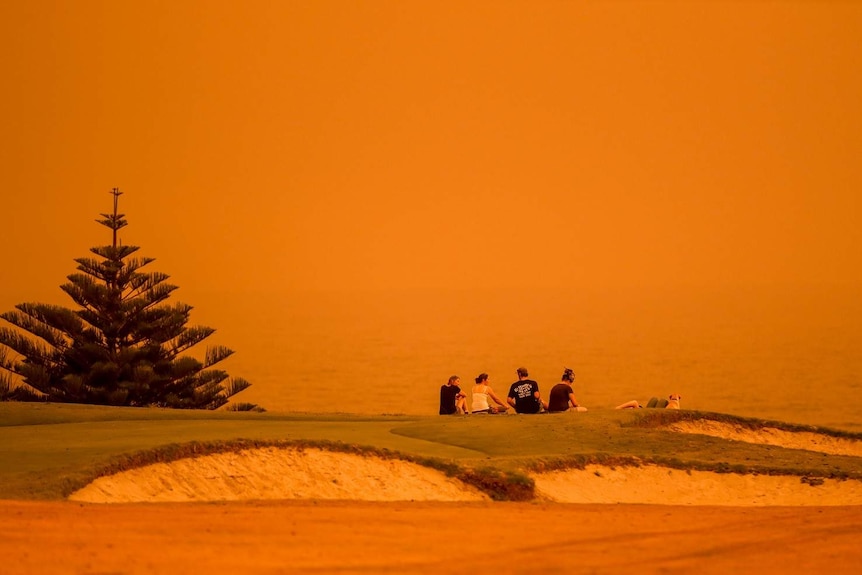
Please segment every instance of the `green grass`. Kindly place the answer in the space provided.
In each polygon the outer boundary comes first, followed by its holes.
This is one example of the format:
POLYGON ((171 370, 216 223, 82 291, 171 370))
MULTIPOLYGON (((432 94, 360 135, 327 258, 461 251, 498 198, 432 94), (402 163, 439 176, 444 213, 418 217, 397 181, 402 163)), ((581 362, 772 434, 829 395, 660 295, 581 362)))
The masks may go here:
POLYGON ((404 459, 432 467, 479 487, 496 499, 522 500, 532 498, 532 482, 526 474, 530 470, 580 467, 596 462, 616 466, 655 463, 681 469, 797 475, 808 478, 838 477, 862 480, 862 458, 832 455, 669 432, 663 426, 673 421, 707 418, 754 429, 767 426, 793 431, 812 431, 842 438, 862 439, 860 434, 690 411, 642 410, 632 411, 598 410, 576 415, 498 416, 443 417, 429 416, 219 412, 106 407, 56 404, 0 403, 0 499, 60 499, 98 476, 158 461, 167 461, 192 455, 263 445, 315 447, 404 459))

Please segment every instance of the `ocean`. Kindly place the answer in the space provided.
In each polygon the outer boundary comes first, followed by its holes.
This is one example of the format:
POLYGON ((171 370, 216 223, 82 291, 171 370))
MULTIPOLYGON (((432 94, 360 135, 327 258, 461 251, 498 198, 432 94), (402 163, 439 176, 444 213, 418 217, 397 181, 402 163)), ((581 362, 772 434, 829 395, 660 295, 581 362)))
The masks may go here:
POLYGON ((254 385, 233 400, 257 403, 270 411, 378 414, 437 414, 440 387, 452 374, 462 377, 462 387, 469 388, 477 374, 486 371, 497 394, 504 398, 519 366, 527 367, 545 397, 567 366, 576 371, 575 395, 589 410, 605 410, 632 399, 644 402, 674 392, 682 394, 682 407, 858 431, 862 431, 862 305, 853 288, 760 286, 756 288, 579 290, 575 288, 534 289, 329 291, 286 294, 260 292, 253 295, 222 293, 196 301, 193 322, 217 328, 211 342, 231 346, 237 353, 221 365, 232 375, 247 378, 254 385))

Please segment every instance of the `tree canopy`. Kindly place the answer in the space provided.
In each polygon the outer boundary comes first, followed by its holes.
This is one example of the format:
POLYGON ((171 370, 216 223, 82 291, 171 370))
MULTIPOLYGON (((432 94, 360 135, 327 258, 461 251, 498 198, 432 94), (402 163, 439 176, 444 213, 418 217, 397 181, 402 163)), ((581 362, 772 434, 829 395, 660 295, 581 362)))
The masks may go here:
MULTIPOLYGON (((44 303, 22 303, 0 316, 14 327, 0 326, 0 400, 69 402, 123 406, 153 406, 177 408, 215 409, 226 405, 229 399, 250 386, 250 382, 214 367, 234 353, 222 345, 208 346, 201 359, 184 354, 216 331, 206 326, 188 326, 192 307, 182 303, 166 303, 177 286, 167 283, 168 274, 143 270, 155 259, 137 256, 140 247, 122 245, 117 234, 128 224, 124 214, 118 213, 119 190, 114 188, 113 193, 113 210, 96 221, 112 231, 112 244, 89 249, 93 256, 76 259, 78 273, 71 274, 61 288, 79 307, 74 310, 44 303)), ((239 410, 261 410, 253 404, 241 403, 227 406, 239 410)))

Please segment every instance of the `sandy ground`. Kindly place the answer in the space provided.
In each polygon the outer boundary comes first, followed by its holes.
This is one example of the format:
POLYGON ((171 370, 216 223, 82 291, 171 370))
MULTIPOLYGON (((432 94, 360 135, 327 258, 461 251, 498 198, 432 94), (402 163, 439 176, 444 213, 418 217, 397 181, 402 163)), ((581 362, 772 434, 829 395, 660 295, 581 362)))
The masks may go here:
POLYGON ((380 503, 327 501, 127 504, 105 505, 64 502, 0 502, 0 552, 3 574, 97 574, 278 573, 317 574, 412 573, 416 574, 537 573, 745 574, 862 573, 862 507, 678 507, 639 505, 598 505, 515 503, 380 503))

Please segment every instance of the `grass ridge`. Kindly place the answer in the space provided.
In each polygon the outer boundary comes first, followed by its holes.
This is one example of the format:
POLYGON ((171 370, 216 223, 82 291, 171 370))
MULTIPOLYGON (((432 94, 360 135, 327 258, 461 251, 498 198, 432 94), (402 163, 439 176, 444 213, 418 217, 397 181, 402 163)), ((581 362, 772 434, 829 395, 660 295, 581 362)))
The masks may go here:
POLYGON ((559 458, 546 458, 531 462, 526 466, 529 471, 539 473, 576 469, 583 470, 589 465, 601 465, 613 468, 618 467, 640 467, 646 465, 654 465, 682 471, 700 471, 724 474, 782 476, 806 478, 815 477, 823 479, 850 480, 862 481, 862 473, 853 471, 839 470, 828 472, 822 470, 783 468, 760 465, 736 464, 722 461, 718 462, 684 461, 677 458, 670 458, 650 456, 620 456, 604 453, 581 455, 559 458))
POLYGON ((767 420, 706 411, 652 409, 639 411, 633 421, 620 424, 624 427, 654 428, 667 426, 679 422, 694 422, 706 420, 736 426, 753 431, 769 428, 793 433, 806 432, 819 434, 841 439, 862 440, 862 433, 853 432, 823 427, 791 423, 774 420, 767 420))

